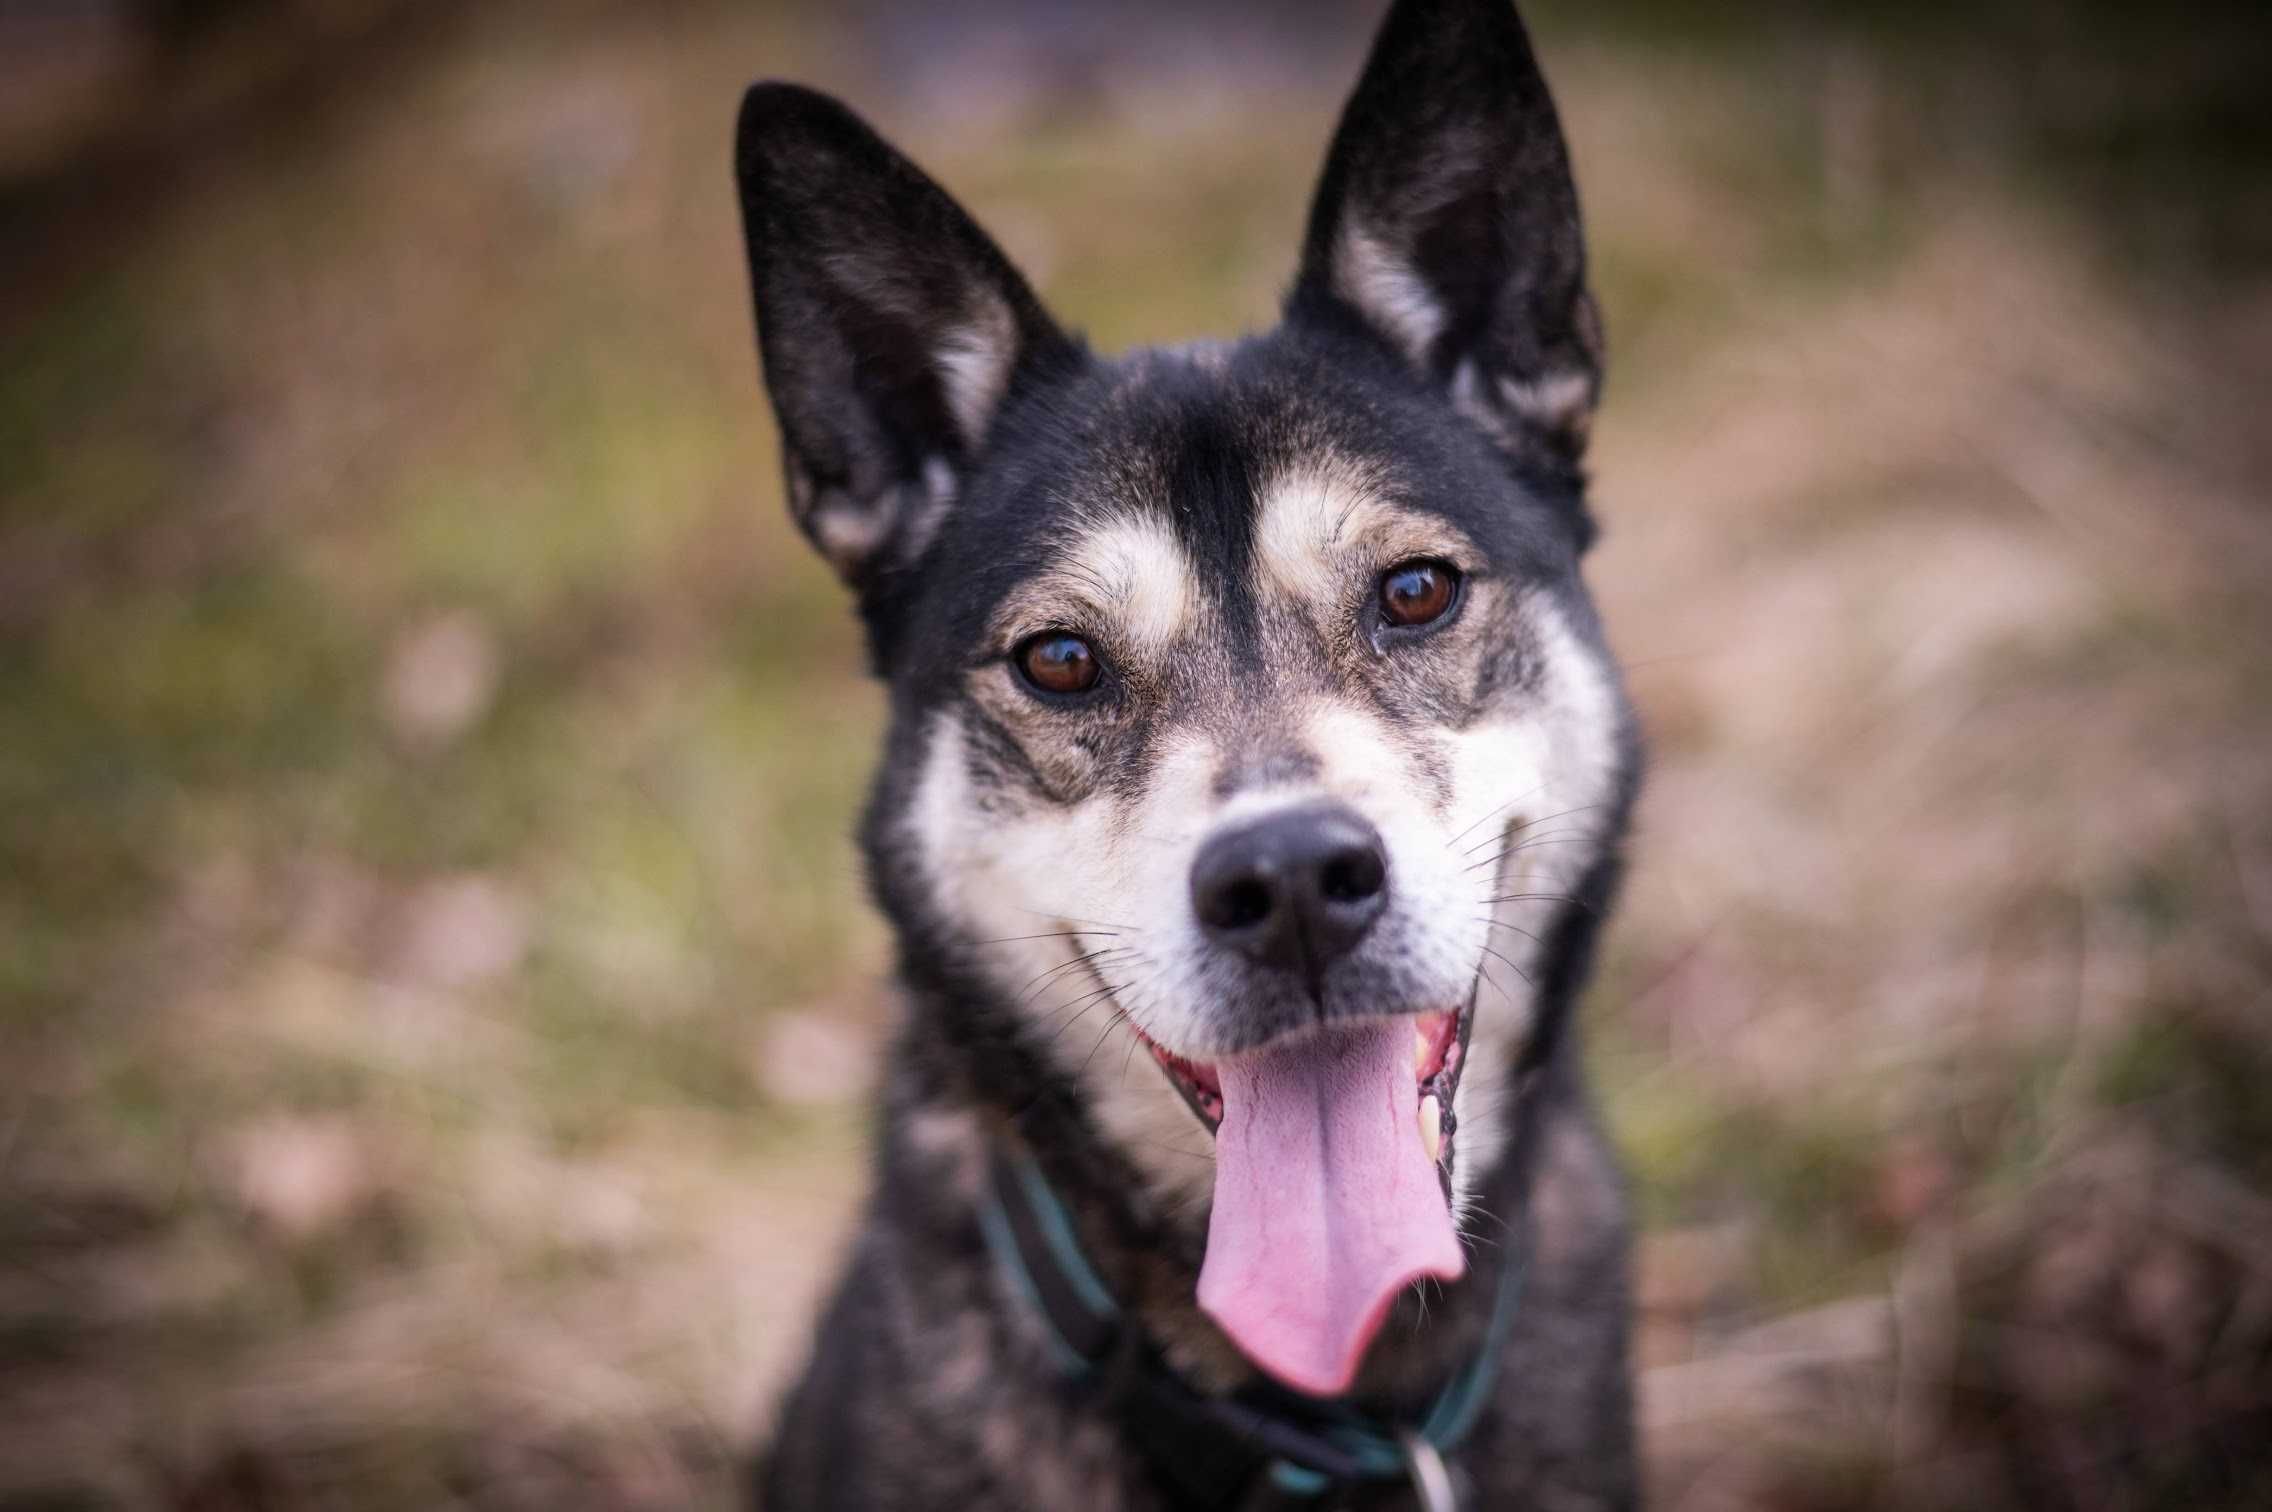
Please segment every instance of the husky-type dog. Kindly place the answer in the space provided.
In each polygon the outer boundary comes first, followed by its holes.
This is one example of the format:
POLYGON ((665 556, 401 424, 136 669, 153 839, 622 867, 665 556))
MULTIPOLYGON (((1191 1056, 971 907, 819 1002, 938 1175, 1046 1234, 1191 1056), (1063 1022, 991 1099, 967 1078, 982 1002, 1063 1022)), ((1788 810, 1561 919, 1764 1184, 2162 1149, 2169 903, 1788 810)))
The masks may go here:
POLYGON ((1614 886, 1639 764, 1634 723, 1579 569, 1592 535, 1580 467, 1602 356, 1565 144, 1523 28, 1505 0, 1400 0, 1388 15, 1330 147, 1281 325, 1241 341, 1099 356, 1054 321, 1010 262, 946 193, 833 99, 786 83, 752 87, 738 120, 737 167, 762 351, 796 523, 855 590, 891 725, 861 833, 874 893, 896 927, 907 1010, 891 1058, 872 1191, 847 1268, 757 1479, 770 1508, 1631 1507, 1637 1495, 1628 1365, 1627 1221, 1619 1176, 1589 1104, 1569 1023, 1614 886))

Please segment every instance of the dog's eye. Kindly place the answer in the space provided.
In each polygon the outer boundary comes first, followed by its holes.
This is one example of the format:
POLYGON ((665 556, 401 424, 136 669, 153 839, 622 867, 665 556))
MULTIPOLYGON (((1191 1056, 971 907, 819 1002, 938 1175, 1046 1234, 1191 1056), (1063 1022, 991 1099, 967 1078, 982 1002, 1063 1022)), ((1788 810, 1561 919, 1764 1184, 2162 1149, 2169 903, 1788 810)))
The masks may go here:
POLYGON ((1063 696, 1083 693, 1095 687, 1101 675, 1101 665, 1090 644, 1078 636, 1056 631, 1039 633, 1020 643, 1012 657, 1022 676, 1036 689, 1063 696))
POLYGON ((1389 625, 1407 627, 1425 625, 1441 618, 1455 603, 1461 578, 1456 569, 1441 561, 1422 560, 1403 563, 1382 574, 1378 594, 1382 615, 1389 625))

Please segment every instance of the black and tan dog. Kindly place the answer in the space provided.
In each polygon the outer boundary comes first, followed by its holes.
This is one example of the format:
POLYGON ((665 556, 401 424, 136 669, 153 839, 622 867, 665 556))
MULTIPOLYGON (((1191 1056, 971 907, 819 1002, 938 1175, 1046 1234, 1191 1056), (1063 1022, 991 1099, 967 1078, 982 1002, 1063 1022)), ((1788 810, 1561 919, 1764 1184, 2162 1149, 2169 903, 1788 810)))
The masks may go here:
POLYGON ((1580 464, 1602 350, 1563 139, 1522 27, 1504 0, 1399 0, 1332 141, 1282 325, 1250 339, 1099 357, 1054 322, 1013 267, 949 196, 836 102, 790 84, 753 87, 742 106, 736 158, 762 348, 797 523, 854 588, 892 716, 862 835, 876 895, 897 928, 907 1009, 892 1060, 872 1199, 808 1372, 790 1396, 758 1484, 769 1508, 1625 1507, 1637 1499, 1627 1357, 1626 1219, 1618 1174, 1588 1105, 1569 1022, 1613 888, 1638 766, 1633 722, 1579 571, 1591 534, 1580 464))

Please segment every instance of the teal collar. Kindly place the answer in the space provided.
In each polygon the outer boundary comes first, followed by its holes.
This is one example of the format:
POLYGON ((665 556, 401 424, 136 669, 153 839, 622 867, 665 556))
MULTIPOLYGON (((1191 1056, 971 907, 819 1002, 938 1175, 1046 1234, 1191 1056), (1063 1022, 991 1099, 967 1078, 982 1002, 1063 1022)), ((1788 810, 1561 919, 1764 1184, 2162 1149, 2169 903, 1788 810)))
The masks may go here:
POLYGON ((979 1219, 987 1247, 1012 1290, 1039 1319, 1061 1374, 1116 1401, 1135 1441, 1145 1447, 1156 1472, 1189 1505, 1214 1508, 1312 1502, 1359 1482, 1411 1481, 1429 1512, 1453 1506, 1442 1460, 1466 1438, 1490 1397, 1521 1289, 1523 1265, 1514 1256, 1502 1267, 1483 1344, 1437 1395, 1417 1424, 1391 1424, 1346 1402, 1305 1398, 1270 1387, 1222 1397, 1201 1394, 1184 1381, 1126 1318, 1081 1248, 1066 1208, 1029 1152, 996 1147, 979 1219))

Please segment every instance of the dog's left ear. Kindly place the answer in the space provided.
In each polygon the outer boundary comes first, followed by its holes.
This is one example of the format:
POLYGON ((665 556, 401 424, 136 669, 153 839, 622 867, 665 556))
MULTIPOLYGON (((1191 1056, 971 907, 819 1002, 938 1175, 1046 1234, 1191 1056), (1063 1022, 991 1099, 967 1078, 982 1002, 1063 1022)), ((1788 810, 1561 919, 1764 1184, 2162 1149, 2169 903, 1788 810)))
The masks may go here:
POLYGON ((765 379, 779 420, 790 507, 799 526, 842 575, 865 594, 920 554, 1017 385, 1053 362, 1078 359, 1078 346, 1054 325, 1005 255, 947 193, 837 101, 801 86, 767 82, 746 92, 736 131, 736 168, 765 379))
POLYGON ((1602 342, 1598 312, 1586 287, 1578 201, 1556 112, 1511 0, 1398 0, 1383 23, 1360 81, 1338 126, 1312 207, 1301 269, 1286 310, 1290 319, 1356 320, 1445 388, 1454 403, 1506 450, 1574 468, 1581 458, 1599 385, 1602 342))

